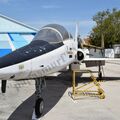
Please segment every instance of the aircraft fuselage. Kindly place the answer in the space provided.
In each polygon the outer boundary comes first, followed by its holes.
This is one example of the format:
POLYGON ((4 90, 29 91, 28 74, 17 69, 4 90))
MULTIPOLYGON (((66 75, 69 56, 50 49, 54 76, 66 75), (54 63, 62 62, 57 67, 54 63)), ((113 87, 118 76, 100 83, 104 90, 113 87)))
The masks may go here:
MULTIPOLYGON (((42 77, 55 72, 60 70, 64 68, 68 65, 75 61, 75 55, 70 53, 71 50, 71 53, 74 49, 74 45, 73 40, 69 39, 65 41, 64 40, 64 44, 60 46, 56 49, 54 49, 52 50, 37 56, 27 60, 22 62, 20 62, 16 64, 12 64, 12 63, 6 67, 1 68, 0 71, 0 79, 4 80, 15 79, 13 80, 22 79, 28 79, 33 78, 42 77)), ((7 59, 6 57, 5 59, 7 59)), ((19 57, 18 58, 19 60, 19 57)))

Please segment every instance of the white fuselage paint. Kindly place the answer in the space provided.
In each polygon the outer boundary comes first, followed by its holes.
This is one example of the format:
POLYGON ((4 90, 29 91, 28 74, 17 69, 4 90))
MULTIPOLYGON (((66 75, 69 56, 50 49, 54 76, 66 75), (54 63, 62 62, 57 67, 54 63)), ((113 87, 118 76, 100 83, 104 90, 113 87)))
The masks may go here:
POLYGON ((4 80, 8 80, 12 79, 16 80, 23 79, 28 79, 33 78, 42 77, 47 75, 58 71, 64 68, 68 65, 75 61, 75 55, 76 53, 74 52, 75 50, 74 40, 73 39, 69 39, 64 41, 64 45, 52 51, 39 56, 29 60, 13 65, 6 67, 0 69, 0 79, 4 80), (69 55, 72 55, 72 57, 69 57, 69 55))

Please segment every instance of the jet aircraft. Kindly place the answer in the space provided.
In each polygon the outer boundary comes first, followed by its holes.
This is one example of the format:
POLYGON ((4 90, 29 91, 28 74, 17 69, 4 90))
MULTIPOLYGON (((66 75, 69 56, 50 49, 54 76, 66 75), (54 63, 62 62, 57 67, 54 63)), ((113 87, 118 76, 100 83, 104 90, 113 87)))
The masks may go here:
POLYGON ((43 111, 44 105, 42 95, 42 88, 44 81, 44 77, 49 74, 59 71, 63 69, 67 66, 76 61, 81 61, 83 60, 85 56, 83 51, 82 50, 77 48, 77 38, 75 39, 74 40, 70 33, 68 33, 66 29, 62 26, 57 24, 50 24, 41 28, 41 29, 36 35, 30 44, 27 45, 21 48, 17 49, 11 53, 0 58, 0 79, 2 80, 1 89, 3 93, 5 93, 7 80, 16 80, 31 79, 35 79, 36 97, 35 109, 35 113, 37 117, 40 117, 43 111))
POLYGON ((36 97, 35 108, 35 113, 38 118, 42 115, 44 107, 44 101, 42 97, 42 93, 43 85, 45 82, 45 76, 50 75, 48 74, 54 73, 63 69, 71 64, 75 62, 81 62, 86 59, 88 62, 89 58, 85 59, 87 54, 83 51, 82 47, 77 47, 80 46, 78 40, 78 26, 76 26, 76 31, 75 38, 73 38, 71 34, 62 26, 57 24, 50 24, 41 28, 39 32, 36 34, 31 43, 16 50, 0 58, 0 79, 2 80, 1 85, 1 89, 2 93, 6 93, 6 86, 7 80, 19 80, 34 79, 35 81, 35 86, 36 90, 35 93, 36 97))

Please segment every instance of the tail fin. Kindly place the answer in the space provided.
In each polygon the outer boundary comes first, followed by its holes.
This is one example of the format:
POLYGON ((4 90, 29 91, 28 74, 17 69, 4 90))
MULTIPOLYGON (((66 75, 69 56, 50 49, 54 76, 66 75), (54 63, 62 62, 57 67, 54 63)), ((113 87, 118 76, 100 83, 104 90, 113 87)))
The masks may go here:
POLYGON ((76 24, 75 37, 74 42, 75 40, 75 47, 77 51, 78 48, 78 41, 79 29, 79 22, 76 23, 76 24))
POLYGON ((79 27, 79 22, 77 22, 76 25, 75 38, 76 49, 81 48, 83 48, 83 45, 86 43, 80 38, 79 27))

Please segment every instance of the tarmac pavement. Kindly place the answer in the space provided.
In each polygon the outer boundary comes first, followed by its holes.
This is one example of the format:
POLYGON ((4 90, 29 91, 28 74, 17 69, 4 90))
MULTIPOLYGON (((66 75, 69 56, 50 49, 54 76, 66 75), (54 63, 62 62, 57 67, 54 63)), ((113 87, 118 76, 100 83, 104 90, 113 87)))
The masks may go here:
MULTIPOLYGON (((113 61, 112 63, 108 61, 104 67, 104 72, 103 76, 104 82, 100 83, 105 92, 106 97, 105 99, 101 99, 92 97, 83 97, 80 99, 75 101, 71 99, 69 95, 67 94, 72 90, 71 87, 71 73, 69 72, 65 72, 61 74, 56 77, 47 77, 46 81, 47 85, 47 86, 43 93, 43 97, 45 102, 45 107, 43 115, 40 119, 41 120, 94 120, 119 120, 120 118, 120 64, 119 60, 118 62, 113 61)), ((0 120, 31 120, 35 102, 35 94, 34 96, 35 89, 34 80, 26 80, 24 81, 8 81, 7 88, 7 92, 3 95, 0 91, 0 120)), ((78 84, 81 86, 83 81, 87 81, 89 76, 88 74, 83 74, 78 81, 78 84)), ((94 67, 95 68, 89 68, 94 71, 98 70, 98 68, 94 67)), ((81 69, 86 67, 82 65, 81 69)), ((97 75, 97 72, 93 74, 97 75)))

